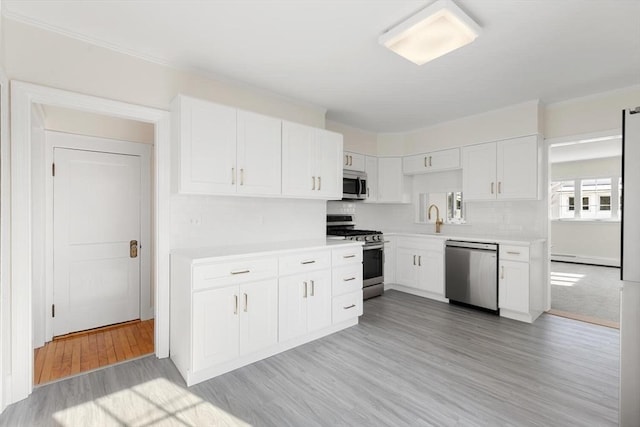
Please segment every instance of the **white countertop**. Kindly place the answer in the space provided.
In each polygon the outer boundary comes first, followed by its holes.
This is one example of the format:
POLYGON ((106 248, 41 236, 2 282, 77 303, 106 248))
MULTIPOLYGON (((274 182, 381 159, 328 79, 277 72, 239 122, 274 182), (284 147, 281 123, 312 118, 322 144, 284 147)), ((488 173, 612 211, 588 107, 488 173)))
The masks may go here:
POLYGON ((236 245, 227 245, 211 247, 191 248, 176 249, 171 251, 171 255, 182 257, 192 260, 201 260, 206 261, 212 259, 220 260, 237 258, 245 256, 268 255, 296 252, 303 250, 326 249, 354 246, 362 246, 363 242, 347 240, 323 239, 316 239, 312 240, 303 240, 263 243, 256 244, 236 245))
POLYGON ((429 233, 403 232, 386 232, 385 230, 384 236, 424 237, 446 240, 468 241, 486 243, 495 243, 507 245, 529 245, 536 242, 544 242, 545 239, 533 237, 516 237, 518 238, 498 237, 465 235, 451 235, 443 233, 439 234, 429 233))

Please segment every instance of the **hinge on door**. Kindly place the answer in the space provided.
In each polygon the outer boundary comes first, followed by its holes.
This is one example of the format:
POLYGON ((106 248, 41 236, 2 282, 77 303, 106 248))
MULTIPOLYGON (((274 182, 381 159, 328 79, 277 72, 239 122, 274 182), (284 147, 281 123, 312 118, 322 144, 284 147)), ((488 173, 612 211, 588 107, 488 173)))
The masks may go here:
POLYGON ((55 304, 52 304, 52 316, 54 319, 55 315, 55 304))
POLYGON ((55 163, 52 163, 52 176, 55 176, 55 163))

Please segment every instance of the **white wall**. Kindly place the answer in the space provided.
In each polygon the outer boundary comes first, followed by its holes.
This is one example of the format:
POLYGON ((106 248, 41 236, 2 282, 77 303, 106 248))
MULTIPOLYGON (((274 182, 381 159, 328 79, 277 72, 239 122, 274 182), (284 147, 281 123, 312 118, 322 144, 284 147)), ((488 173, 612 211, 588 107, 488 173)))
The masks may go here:
POLYGON ((44 106, 43 108, 45 117, 44 124, 47 130, 83 135, 142 143, 153 144, 154 140, 154 127, 152 124, 119 118, 101 115, 58 107, 44 106))
POLYGON ((640 85, 602 93, 547 105, 544 109, 544 134, 547 139, 593 133, 615 129, 621 130, 622 114, 623 109, 637 106, 640 101, 640 85))
POLYGON ((620 266, 620 222, 608 221, 552 221, 550 230, 551 234, 551 257, 556 260, 616 266, 620 266))
POLYGON ((377 134, 349 126, 333 121, 326 121, 326 129, 343 134, 343 143, 344 151, 351 151, 364 154, 373 155, 377 155, 377 134))

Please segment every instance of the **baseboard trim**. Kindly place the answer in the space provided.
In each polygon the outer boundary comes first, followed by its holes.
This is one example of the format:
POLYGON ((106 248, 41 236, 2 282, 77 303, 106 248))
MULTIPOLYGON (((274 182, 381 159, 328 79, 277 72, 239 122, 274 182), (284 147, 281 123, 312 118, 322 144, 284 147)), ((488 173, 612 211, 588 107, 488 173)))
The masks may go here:
POLYGON ((592 265, 596 266, 615 267, 620 267, 620 260, 613 258, 589 257, 579 256, 575 255, 557 254, 551 254, 550 259, 552 261, 570 263, 592 265))

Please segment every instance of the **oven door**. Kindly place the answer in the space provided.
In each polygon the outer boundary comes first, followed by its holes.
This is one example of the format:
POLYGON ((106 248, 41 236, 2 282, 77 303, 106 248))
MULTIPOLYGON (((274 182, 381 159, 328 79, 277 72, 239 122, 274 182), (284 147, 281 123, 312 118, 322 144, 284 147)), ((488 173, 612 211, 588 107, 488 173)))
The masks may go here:
POLYGON ((363 246, 363 287, 365 287, 383 283, 384 279, 383 269, 384 263, 384 243, 378 244, 370 244, 363 246))

